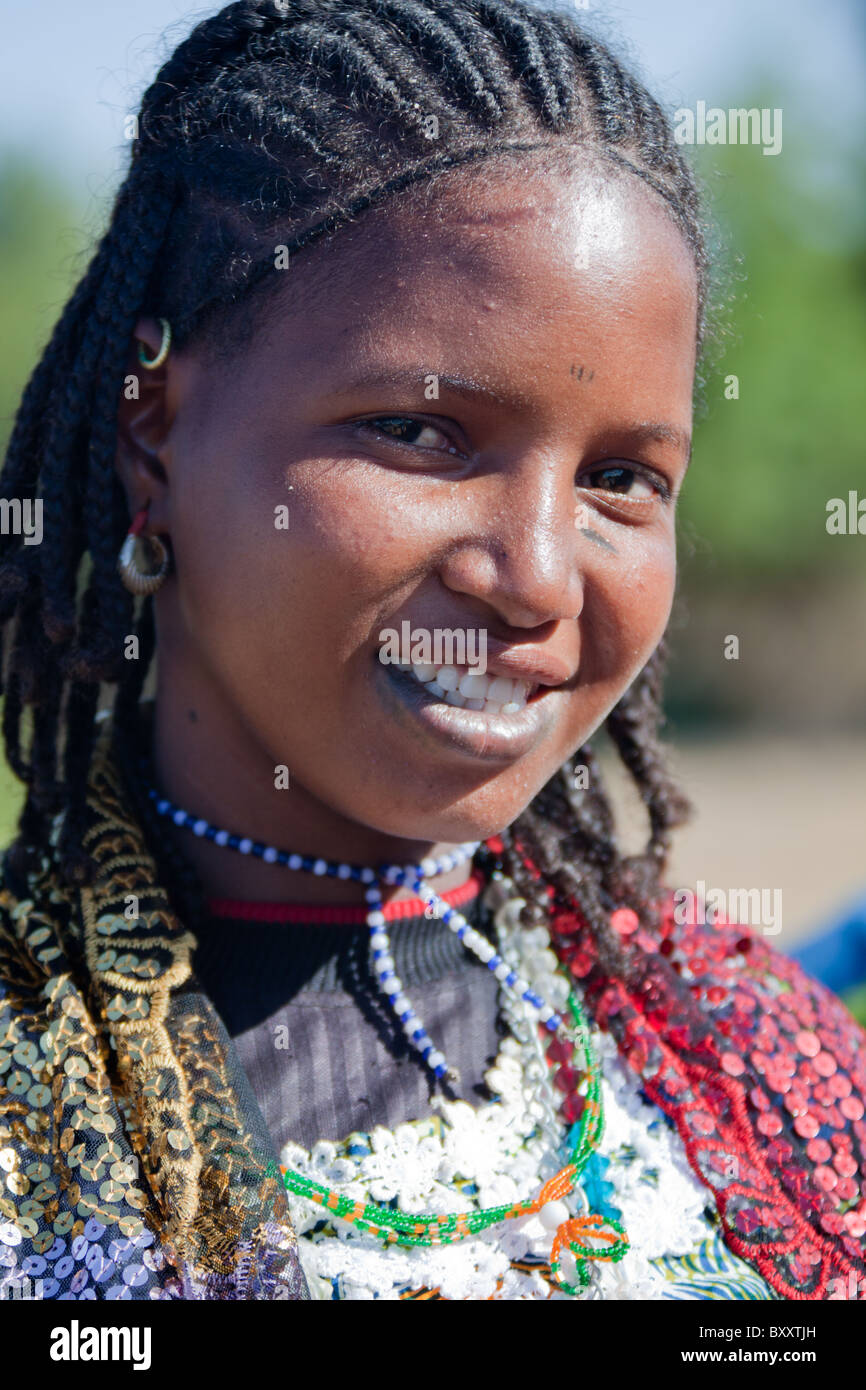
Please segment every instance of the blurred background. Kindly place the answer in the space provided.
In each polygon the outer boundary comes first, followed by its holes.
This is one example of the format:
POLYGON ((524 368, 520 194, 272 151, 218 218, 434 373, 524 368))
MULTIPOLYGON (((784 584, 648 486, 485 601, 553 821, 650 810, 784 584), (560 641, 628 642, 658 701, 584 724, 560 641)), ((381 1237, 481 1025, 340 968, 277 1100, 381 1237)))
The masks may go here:
MULTIPOLYGON (((782 109, 782 150, 765 156, 760 145, 696 145, 691 152, 707 188, 715 232, 718 310, 714 348, 705 368, 692 465, 680 506, 680 592, 673 620, 668 732, 676 769, 698 812, 679 838, 669 876, 672 885, 781 891, 782 927, 771 943, 800 957, 866 1018, 866 534, 828 534, 827 502, 853 494, 866 505, 863 405, 866 374, 866 156, 862 138, 866 101, 866 12, 859 0, 734 0, 696 7, 692 0, 638 0, 617 4, 561 2, 630 61, 671 113, 705 101, 707 107, 782 109)), ((2 79, 0 87, 0 441, 4 446, 21 390, 102 225, 129 155, 123 127, 158 65, 197 20, 220 7, 177 0, 40 0, 2 0, 2 79)), ((20 794, 14 777, 0 771, 0 844, 12 834, 20 794)), ((629 835, 639 830, 637 811, 613 768, 629 835)))

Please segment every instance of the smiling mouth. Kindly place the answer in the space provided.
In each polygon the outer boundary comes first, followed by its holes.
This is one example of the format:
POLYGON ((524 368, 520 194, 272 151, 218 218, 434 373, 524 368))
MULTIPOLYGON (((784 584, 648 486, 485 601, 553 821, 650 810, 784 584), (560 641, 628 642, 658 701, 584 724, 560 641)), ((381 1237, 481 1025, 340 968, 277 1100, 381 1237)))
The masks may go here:
POLYGON ((409 675, 431 695, 449 705, 482 713, 508 716, 520 713, 541 689, 540 685, 506 677, 481 674, 466 666, 401 665, 397 668, 409 675))
POLYGON ((530 753, 551 731, 559 709, 552 686, 513 678, 479 674, 467 666, 438 666, 376 662, 388 688, 399 696, 399 705, 443 748, 491 763, 510 763, 530 753))

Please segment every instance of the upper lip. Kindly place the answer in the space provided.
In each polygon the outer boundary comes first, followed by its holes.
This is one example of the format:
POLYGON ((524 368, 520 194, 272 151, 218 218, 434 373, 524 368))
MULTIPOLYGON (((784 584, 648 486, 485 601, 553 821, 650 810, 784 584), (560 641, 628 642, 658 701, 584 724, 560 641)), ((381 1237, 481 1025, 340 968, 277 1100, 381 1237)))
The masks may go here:
MULTIPOLYGON (((492 638, 488 634, 486 646, 486 674, 504 677, 525 682, 532 686, 556 687, 571 681, 577 674, 578 666, 542 647, 528 644, 515 644, 492 638)), ((455 631, 459 625, 455 623, 450 625, 455 631)))
POLYGON ((562 659, 540 649, 528 647, 501 648, 491 653, 489 641, 486 674, 524 681, 534 686, 559 686, 571 680, 577 670, 562 659))

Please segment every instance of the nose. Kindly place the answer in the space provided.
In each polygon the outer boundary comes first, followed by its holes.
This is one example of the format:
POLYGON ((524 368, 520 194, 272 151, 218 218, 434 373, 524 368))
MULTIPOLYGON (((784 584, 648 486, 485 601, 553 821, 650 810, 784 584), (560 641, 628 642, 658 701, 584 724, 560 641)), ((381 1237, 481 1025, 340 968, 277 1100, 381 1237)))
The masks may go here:
POLYGON ((448 588, 487 604, 511 627, 530 628, 579 616, 583 608, 585 579, 583 561, 585 543, 575 522, 574 460, 542 460, 525 459, 520 468, 478 478, 476 495, 462 499, 460 539, 449 552, 439 574, 448 588))

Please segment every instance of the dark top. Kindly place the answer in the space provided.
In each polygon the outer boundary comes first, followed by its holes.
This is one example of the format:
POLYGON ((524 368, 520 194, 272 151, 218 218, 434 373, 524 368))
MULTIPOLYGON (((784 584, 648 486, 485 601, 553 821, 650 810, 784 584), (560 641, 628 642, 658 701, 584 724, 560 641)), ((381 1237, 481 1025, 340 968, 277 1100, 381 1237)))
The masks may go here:
MULTIPOLYGON (((458 1089, 443 1088, 404 1035, 369 966, 369 930, 366 924, 246 920, 239 909, 217 904, 194 958, 195 970, 231 1035, 277 1150, 290 1139, 308 1149, 319 1139, 340 1140, 351 1132, 426 1117, 436 1091, 474 1103, 487 1094, 482 1078, 497 1054, 500 1036, 497 979, 440 920, 419 914, 387 922, 397 974, 435 1045, 462 1076, 458 1089)), ((477 929, 490 935, 478 894, 459 910, 477 929)))

